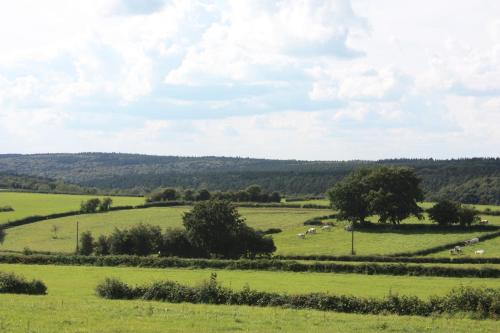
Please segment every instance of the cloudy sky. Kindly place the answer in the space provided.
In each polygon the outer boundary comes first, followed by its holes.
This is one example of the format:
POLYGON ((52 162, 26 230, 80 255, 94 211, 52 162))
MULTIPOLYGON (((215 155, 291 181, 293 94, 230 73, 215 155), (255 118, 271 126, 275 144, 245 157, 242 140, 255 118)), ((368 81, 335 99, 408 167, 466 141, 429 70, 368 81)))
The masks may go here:
POLYGON ((428 157, 441 158, 500 155, 500 4, 497 0, 434 0, 406 1, 398 0, 208 1, 115 0, 77 1, 0 0, 0 153, 78 152, 82 151, 133 152, 164 155, 211 155, 328 160, 404 157, 428 157))

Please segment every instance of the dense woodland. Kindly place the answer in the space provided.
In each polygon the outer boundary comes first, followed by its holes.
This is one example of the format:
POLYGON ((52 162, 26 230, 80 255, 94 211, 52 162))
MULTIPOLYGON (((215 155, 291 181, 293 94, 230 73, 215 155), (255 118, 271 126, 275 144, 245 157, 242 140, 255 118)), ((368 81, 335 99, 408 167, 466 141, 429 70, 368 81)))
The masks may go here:
POLYGON ((208 189, 212 191, 236 191, 254 184, 260 185, 265 192, 277 191, 285 195, 321 195, 351 171, 361 166, 390 165, 411 167, 422 180, 422 186, 426 200, 435 200, 443 198, 474 204, 500 204, 500 158, 481 158, 444 160, 422 159, 399 159, 375 161, 310 161, 254 159, 246 158, 154 156, 134 154, 102 153, 81 153, 74 154, 0 155, 0 182, 0 187, 11 187, 3 180, 16 174, 34 176, 21 188, 38 190, 36 183, 46 184, 43 189, 54 187, 62 193, 64 187, 70 188, 67 192, 93 193, 98 189, 107 193, 143 195, 159 187, 173 187, 181 189, 208 189))

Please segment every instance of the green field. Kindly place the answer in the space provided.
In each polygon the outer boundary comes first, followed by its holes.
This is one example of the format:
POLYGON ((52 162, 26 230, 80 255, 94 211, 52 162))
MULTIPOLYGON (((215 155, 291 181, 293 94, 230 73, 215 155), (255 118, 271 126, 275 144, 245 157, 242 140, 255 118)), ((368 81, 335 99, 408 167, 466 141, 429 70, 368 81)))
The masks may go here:
POLYGON ((469 246, 462 247, 463 251, 461 255, 455 255, 451 256, 449 251, 442 251, 431 255, 433 256, 446 257, 473 257, 477 258, 484 257, 496 257, 500 256, 500 237, 488 240, 469 246), (483 255, 475 254, 475 251, 482 249, 485 251, 483 255))
MULTIPOLYGON (((461 318, 436 317, 432 318, 362 315, 345 314, 307 310, 297 310, 240 306, 222 306, 179 304, 139 301, 114 301, 99 299, 94 293, 94 286, 105 277, 116 276, 128 283, 139 284, 160 279, 173 279, 186 284, 193 284, 207 278, 212 270, 155 269, 59 266, 13 265, 1 264, 0 271, 18 273, 30 278, 42 279, 48 287, 48 296, 0 295, 0 332, 208 332, 235 331, 268 332, 283 331, 294 332, 298 330, 305 332, 467 332, 495 332, 498 322, 491 320, 473 320, 461 318)), ((451 288, 460 284, 496 287, 500 286, 500 280, 491 279, 424 278, 412 277, 373 276, 349 274, 292 273, 248 271, 217 271, 219 281, 232 288, 242 288, 247 281, 252 289, 297 293, 316 291, 379 297, 391 291, 403 294, 414 294, 424 298, 433 293, 442 294, 451 288)))
MULTIPOLYGON (((103 234, 109 234, 116 227, 128 227, 141 222, 166 227, 181 227, 182 215, 190 207, 167 207, 120 211, 98 214, 80 215, 42 221, 9 229, 4 243, 0 246, 0 250, 9 250, 20 251, 27 247, 36 251, 71 252, 75 249, 75 242, 76 222, 79 221, 80 231, 90 230, 96 236, 103 234), (57 239, 52 230, 54 225, 58 226, 57 239)), ((239 208, 240 213, 246 218, 249 225, 257 229, 280 228, 284 231, 273 235, 277 248, 277 254, 286 255, 339 255, 350 254, 351 244, 351 234, 343 229, 344 224, 340 222, 330 232, 320 231, 315 235, 308 236, 304 239, 298 239, 297 233, 305 232, 307 228, 302 222, 312 217, 330 214, 330 210, 269 208, 239 208)), ((394 231, 385 232, 357 231, 355 235, 355 250, 358 255, 380 254, 384 255, 398 252, 419 250, 450 242, 466 240, 480 235, 484 232, 471 232, 457 231, 445 233, 441 231, 403 232, 394 231)), ((492 256, 500 256, 499 249, 493 248, 487 252, 492 256)), ((500 216, 494 218, 500 221, 500 216)))
MULTIPOLYGON (((56 213, 79 210, 81 202, 97 196, 89 195, 78 195, 56 194, 25 193, 21 192, 6 192, 0 191, 0 206, 11 206, 16 210, 12 212, 0 212, 0 223, 4 223, 10 221, 34 215, 46 215, 56 213)), ((144 198, 138 197, 112 197, 114 206, 129 205, 136 205, 144 203, 144 198)))

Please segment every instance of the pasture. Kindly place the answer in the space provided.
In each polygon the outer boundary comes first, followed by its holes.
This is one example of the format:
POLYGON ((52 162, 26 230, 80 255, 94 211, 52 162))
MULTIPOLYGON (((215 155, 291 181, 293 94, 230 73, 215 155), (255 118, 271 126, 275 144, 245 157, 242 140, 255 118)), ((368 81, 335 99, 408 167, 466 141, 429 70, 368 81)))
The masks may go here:
MULTIPOLYGON (((0 271, 16 272, 30 278, 42 279, 48 287, 48 296, 0 295, 0 327, 3 332, 50 332, 54 331, 73 332, 213 332, 242 330, 263 332, 284 331, 325 332, 385 331, 398 332, 471 332, 494 332, 497 322, 492 320, 477 321, 464 318, 437 317, 433 318, 361 315, 335 313, 306 310, 294 310, 278 308, 264 308, 241 306, 221 306, 165 303, 138 301, 111 301, 97 298, 94 292, 94 286, 105 277, 115 276, 129 283, 139 284, 160 279, 171 279, 187 284, 194 284, 207 278, 212 270, 159 269, 20 265, 0 265, 0 271)), ((487 279, 428 278, 331 274, 244 271, 217 271, 219 281, 232 288, 241 288, 248 282, 253 289, 294 293, 317 291, 326 291, 337 294, 348 294, 379 297, 390 292, 427 297, 432 294, 441 294, 460 284, 479 286, 499 287, 500 281, 487 279), (284 280, 288 283, 277 283, 284 280)))
MULTIPOLYGON (((0 224, 6 222, 23 218, 28 216, 39 215, 46 215, 56 213, 79 210, 81 202, 98 196, 85 195, 51 194, 16 192, 8 192, 0 191, 0 206, 10 206, 14 208, 14 212, 0 212, 0 224)), ((144 203, 144 198, 140 197, 127 197, 118 196, 112 197, 114 206, 129 205, 136 205, 144 203)))
MULTIPOLYGON (((104 234, 110 234, 115 227, 126 228, 139 223, 147 223, 161 226, 163 229, 182 226, 182 216, 190 207, 158 207, 152 208, 73 216, 42 221, 9 229, 4 243, 0 246, 0 250, 22 251, 26 247, 36 251, 64 252, 69 253, 75 251, 76 223, 78 220, 80 232, 91 231, 95 237, 104 234), (57 232, 52 231, 57 225, 57 232)), ((313 217, 331 214, 331 210, 272 208, 239 208, 239 212, 245 217, 248 225, 258 229, 281 228, 283 232, 272 235, 277 247, 276 255, 343 255, 350 254, 351 248, 351 233, 344 230, 344 223, 333 220, 328 220, 336 224, 331 231, 320 231, 315 235, 309 235, 304 239, 298 239, 297 234, 306 231, 308 227, 303 225, 304 221, 313 217)), ((486 232, 456 230, 447 232, 443 231, 423 230, 400 231, 396 230, 388 231, 362 230, 354 233, 355 250, 358 255, 386 255, 400 252, 421 250, 446 243, 464 240, 479 236, 486 232)), ((493 247, 486 252, 491 256, 500 256, 499 249, 493 247)), ((492 224, 500 222, 500 217, 489 217, 492 224)), ((417 223, 417 219, 409 219, 409 222, 417 223)))

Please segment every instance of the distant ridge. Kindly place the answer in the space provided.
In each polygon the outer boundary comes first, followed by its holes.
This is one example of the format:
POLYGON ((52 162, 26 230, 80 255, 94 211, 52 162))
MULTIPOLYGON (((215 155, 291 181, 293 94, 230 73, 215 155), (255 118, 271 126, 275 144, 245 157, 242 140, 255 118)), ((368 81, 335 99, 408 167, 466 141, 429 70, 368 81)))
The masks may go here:
POLYGON ((270 191, 276 190, 287 194, 321 194, 352 170, 361 166, 392 165, 413 167, 423 180, 423 186, 428 199, 447 197, 469 203, 500 203, 500 158, 462 158, 446 160, 424 159, 390 159, 374 161, 355 160, 351 161, 321 161, 281 160, 250 158, 209 156, 197 157, 163 156, 136 154, 85 152, 72 154, 66 153, 44 154, 0 154, 0 172, 13 174, 34 176, 62 180, 84 186, 105 189, 134 190, 134 193, 146 191, 162 186, 172 186, 182 188, 208 188, 212 190, 236 190, 255 183, 270 191))

